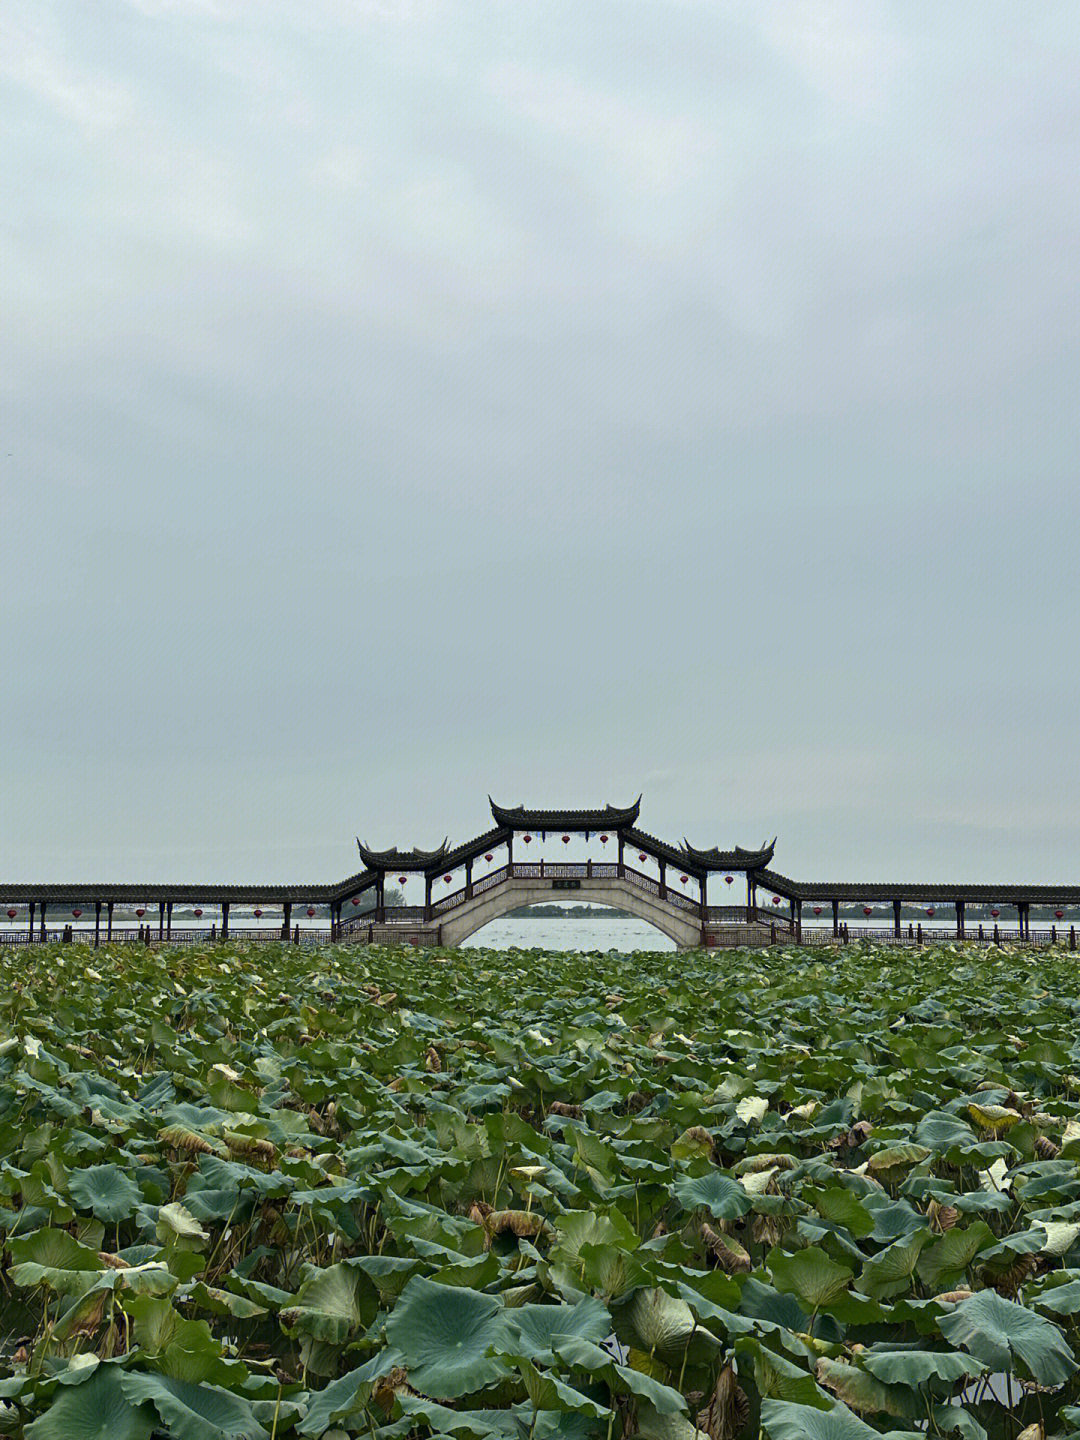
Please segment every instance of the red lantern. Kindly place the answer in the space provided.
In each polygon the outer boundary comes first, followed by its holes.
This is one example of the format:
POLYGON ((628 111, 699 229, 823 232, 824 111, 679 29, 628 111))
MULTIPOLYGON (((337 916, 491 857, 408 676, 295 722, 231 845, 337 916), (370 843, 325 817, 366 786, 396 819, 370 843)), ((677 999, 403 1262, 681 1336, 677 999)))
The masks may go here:
POLYGON ((993 918, 997 919, 1000 913, 999 909, 995 908, 991 910, 991 914, 993 918))
POLYGON ((448 885, 451 884, 452 876, 448 874, 443 877, 444 882, 448 885))
POLYGON ((607 834, 603 834, 599 837, 601 844, 606 844, 609 838, 607 834))
POLYGON ((561 843, 568 844, 570 840, 570 836, 565 834, 561 837, 563 842, 561 843))
POLYGON ((359 897, 352 897, 351 903, 354 907, 358 906, 359 902, 359 897))
POLYGON ((779 896, 774 896, 772 902, 775 906, 781 904, 779 896))
POLYGON ((11 919, 17 918, 16 917, 17 912, 15 908, 9 908, 7 912, 8 918, 11 919))
POLYGON ((640 862, 645 862, 646 858, 646 854, 640 851, 638 857, 640 862))
POLYGON ((733 883, 733 875, 725 875, 724 880, 725 880, 725 884, 730 885, 733 883))
POLYGON ((686 884, 688 881, 688 876, 684 874, 680 876, 680 883, 686 884))
POLYGON ((489 863, 493 860, 493 856, 491 853, 487 853, 484 857, 485 861, 489 863))
POLYGON ((306 912, 309 918, 314 917, 315 913, 315 909, 313 906, 309 906, 306 912))
POLYGON ((523 842, 527 845, 531 843, 532 837, 530 834, 525 834, 523 837, 523 842))
MULTIPOLYGON (((1056 919, 1061 920, 1063 917, 1064 912, 1059 909, 1054 911, 1056 919)), ((9 916, 13 916, 13 912, 9 911, 9 916)))
POLYGON ((196 918, 201 918, 203 914, 202 908, 195 908, 194 912, 193 912, 196 918))
POLYGON ((863 909, 864 916, 868 917, 871 915, 872 911, 870 906, 864 906, 863 909))
POLYGON ((141 907, 136 909, 136 913, 137 917, 142 918, 145 914, 145 908, 141 907))
POLYGON ((255 918, 261 918, 263 913, 261 908, 256 907, 253 912, 255 918))
POLYGON ((72 914, 75 919, 79 918, 82 913, 81 909, 76 908, 72 910, 72 914))
POLYGON ((408 876, 399 876, 398 878, 399 884, 403 886, 407 881, 408 876))
POLYGON ((932 906, 928 907, 926 912, 928 916, 932 918, 935 914, 935 908, 932 906))
POLYGON ((813 912, 815 916, 819 916, 822 912, 822 907, 819 905, 815 905, 813 908, 813 912))

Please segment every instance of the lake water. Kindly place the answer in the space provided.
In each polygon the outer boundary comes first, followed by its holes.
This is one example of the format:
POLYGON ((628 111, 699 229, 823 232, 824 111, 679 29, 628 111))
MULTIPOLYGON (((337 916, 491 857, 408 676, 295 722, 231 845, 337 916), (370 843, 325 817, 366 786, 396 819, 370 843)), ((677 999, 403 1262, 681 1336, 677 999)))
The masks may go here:
POLYGON ((489 923, 462 943, 462 948, 538 948, 568 951, 674 951, 676 944, 651 925, 635 918, 589 918, 560 920, 547 917, 527 918, 506 917, 489 923))

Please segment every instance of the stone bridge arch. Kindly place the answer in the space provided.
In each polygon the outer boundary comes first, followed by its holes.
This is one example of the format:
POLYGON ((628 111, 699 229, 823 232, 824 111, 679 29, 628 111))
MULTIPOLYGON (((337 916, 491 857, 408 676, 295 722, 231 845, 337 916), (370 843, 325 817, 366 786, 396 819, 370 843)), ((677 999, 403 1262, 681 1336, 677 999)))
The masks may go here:
POLYGON ((522 906, 563 900, 617 907, 652 925, 682 949, 697 948, 701 942, 701 921, 697 909, 686 909, 651 893, 623 878, 609 877, 583 879, 579 887, 568 893, 554 890, 550 879, 511 877, 437 916, 443 945, 456 946, 487 924, 522 906))

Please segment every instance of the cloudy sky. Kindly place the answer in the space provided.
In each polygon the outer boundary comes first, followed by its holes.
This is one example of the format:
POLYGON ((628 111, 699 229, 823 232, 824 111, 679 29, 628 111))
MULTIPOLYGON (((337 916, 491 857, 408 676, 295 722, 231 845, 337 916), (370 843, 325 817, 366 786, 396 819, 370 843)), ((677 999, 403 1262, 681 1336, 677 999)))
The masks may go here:
POLYGON ((355 841, 428 845, 485 828, 487 791, 506 804, 624 803, 644 790, 642 826, 671 839, 750 845, 778 832, 777 868, 803 878, 1080 879, 1078 360, 1080 12, 1074 0, 902 0, 6 0, 0 13, 0 372, 4 702, 0 710, 0 879, 332 880, 356 868, 355 841))

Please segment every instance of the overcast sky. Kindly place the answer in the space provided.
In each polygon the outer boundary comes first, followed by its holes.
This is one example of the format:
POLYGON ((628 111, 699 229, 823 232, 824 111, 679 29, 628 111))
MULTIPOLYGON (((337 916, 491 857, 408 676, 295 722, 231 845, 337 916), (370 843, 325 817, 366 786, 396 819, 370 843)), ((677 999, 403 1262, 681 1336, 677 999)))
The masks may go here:
POLYGON ((0 343, 3 695, 0 723, 0 880, 334 880, 356 868, 355 834, 375 846, 463 840, 490 824, 485 794, 511 805, 626 803, 644 790, 641 826, 671 840, 751 846, 777 832, 776 868, 802 879, 1080 880, 1079 494, 1080 10, 1075 1, 638 0, 5 0, 0 15, 0 343))

